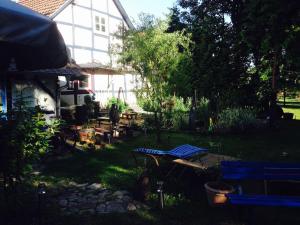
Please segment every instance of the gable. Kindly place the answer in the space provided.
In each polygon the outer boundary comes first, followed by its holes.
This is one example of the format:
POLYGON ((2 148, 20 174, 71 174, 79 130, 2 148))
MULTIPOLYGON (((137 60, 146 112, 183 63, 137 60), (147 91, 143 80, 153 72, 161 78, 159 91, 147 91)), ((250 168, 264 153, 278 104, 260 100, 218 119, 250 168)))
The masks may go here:
MULTIPOLYGON (((19 4, 21 4, 27 7, 44 15, 49 16, 53 15, 53 17, 57 16, 67 5, 71 4, 74 0, 42 0, 19 0, 19 4), (65 7, 61 7, 64 5, 65 7)), ((129 28, 134 29, 134 27, 128 15, 119 0, 109 0, 110 8, 112 9, 111 13, 114 15, 120 15, 124 20, 128 26, 129 28)), ((97 3, 95 2, 99 2, 102 0, 76 0, 78 3, 87 7, 90 7, 91 2, 92 3, 96 5, 97 3)), ((104 4, 101 4, 97 6, 100 6, 104 4)))

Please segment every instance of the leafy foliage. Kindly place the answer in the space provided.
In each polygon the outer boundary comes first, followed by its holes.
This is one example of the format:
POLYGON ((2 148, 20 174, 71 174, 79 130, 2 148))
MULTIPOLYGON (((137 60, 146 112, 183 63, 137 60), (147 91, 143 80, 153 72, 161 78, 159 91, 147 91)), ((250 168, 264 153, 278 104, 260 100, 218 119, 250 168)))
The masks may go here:
POLYGON ((109 108, 109 110, 114 103, 117 107, 120 113, 124 112, 127 108, 128 110, 128 106, 126 102, 122 101, 121 100, 114 97, 113 97, 109 99, 107 104, 107 108, 109 108))
POLYGON ((179 0, 177 5, 171 11, 171 18, 168 31, 186 31, 192 34, 192 40, 196 43, 193 52, 193 58, 192 89, 196 89, 200 96, 210 99, 211 109, 218 112, 229 107, 252 106, 260 108, 268 102, 272 93, 277 92, 278 88, 282 88, 281 82, 286 86, 286 79, 292 80, 289 87, 295 84, 299 76, 299 49, 296 43, 300 36, 299 20, 299 2, 295 0, 282 1, 276 0, 266 0, 229 1, 214 0, 192 1, 179 0))
POLYGON ((209 105, 209 100, 203 97, 197 102, 197 107, 196 109, 199 120, 204 122, 204 126, 207 127, 209 126, 209 120, 211 116, 211 113, 209 105))
POLYGON ((180 130, 189 128, 188 127, 188 113, 191 106, 191 101, 189 98, 185 103, 183 98, 173 96, 169 101, 169 103, 166 111, 164 114, 164 121, 163 119, 164 124, 163 126, 167 128, 171 128, 175 130, 180 130))
POLYGON ((190 71, 185 69, 189 66, 191 57, 190 48, 192 43, 190 40, 190 36, 181 31, 170 33, 167 32, 168 25, 165 21, 155 20, 151 17, 143 15, 141 17, 141 24, 139 25, 137 30, 131 30, 126 32, 124 42, 123 51, 121 55, 123 63, 130 66, 141 75, 142 83, 141 87, 136 90, 139 101, 144 109, 154 113, 156 129, 157 129, 157 140, 160 141, 160 129, 162 125, 163 113, 166 109, 167 102, 177 89, 186 90, 181 86, 190 83, 189 78, 190 76, 184 71, 190 71))
POLYGON ((222 111, 218 116, 217 122, 214 125, 213 129, 216 131, 228 132, 232 131, 237 132, 235 131, 241 132, 245 131, 249 129, 257 127, 258 121, 256 118, 256 114, 254 110, 249 108, 230 108, 222 111))
POLYGON ((14 103, 15 107, 9 114, 3 115, 9 120, 3 120, 0 128, 1 162, 0 162, 4 176, 8 179, 15 178, 19 179, 23 174, 23 173, 30 163, 36 162, 41 157, 51 150, 51 139, 59 128, 61 123, 61 120, 54 119, 47 122, 39 107, 33 109, 26 106, 26 102, 22 96, 14 103))

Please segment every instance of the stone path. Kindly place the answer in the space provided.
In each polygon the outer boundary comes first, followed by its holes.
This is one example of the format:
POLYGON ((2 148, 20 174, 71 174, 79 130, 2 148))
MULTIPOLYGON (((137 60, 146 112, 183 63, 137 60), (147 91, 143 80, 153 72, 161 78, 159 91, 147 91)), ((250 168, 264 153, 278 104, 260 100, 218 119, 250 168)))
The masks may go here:
POLYGON ((61 212, 68 215, 75 214, 79 215, 88 214, 116 213, 122 213, 130 211, 134 211, 140 208, 147 208, 147 206, 141 203, 134 200, 128 191, 113 191, 102 187, 100 183, 86 184, 78 184, 73 182, 67 186, 63 188, 55 194, 52 195, 52 199, 53 203, 57 204, 61 210, 61 212))

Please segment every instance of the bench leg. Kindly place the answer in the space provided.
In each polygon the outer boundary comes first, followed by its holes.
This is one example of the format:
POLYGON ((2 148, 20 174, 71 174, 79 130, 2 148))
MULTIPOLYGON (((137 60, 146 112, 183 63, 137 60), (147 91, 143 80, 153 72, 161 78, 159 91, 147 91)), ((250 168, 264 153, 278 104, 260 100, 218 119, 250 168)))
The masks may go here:
POLYGON ((254 207, 247 207, 247 215, 248 213, 247 218, 248 216, 247 221, 247 225, 254 225, 254 207))
POLYGON ((247 223, 245 224, 248 225, 254 225, 254 207, 252 206, 237 206, 237 217, 238 221, 243 222, 247 223))

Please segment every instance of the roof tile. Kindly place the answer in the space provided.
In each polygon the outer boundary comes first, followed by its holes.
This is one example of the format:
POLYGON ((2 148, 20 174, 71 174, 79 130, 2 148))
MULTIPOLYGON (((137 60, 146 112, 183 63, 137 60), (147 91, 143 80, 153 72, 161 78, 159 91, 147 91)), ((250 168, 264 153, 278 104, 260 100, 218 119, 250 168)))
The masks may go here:
POLYGON ((32 9, 33 10, 45 15, 49 16, 55 12, 65 1, 66 0, 20 0, 19 3, 20 4, 32 9))

